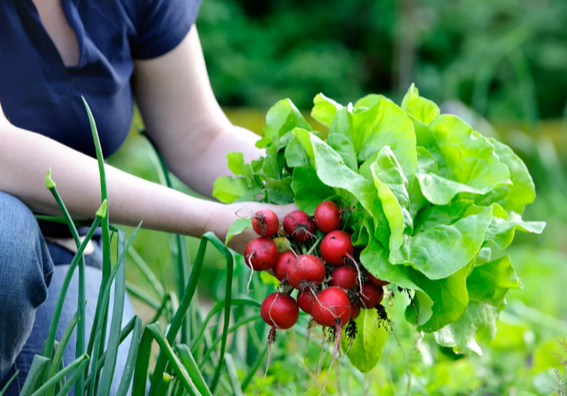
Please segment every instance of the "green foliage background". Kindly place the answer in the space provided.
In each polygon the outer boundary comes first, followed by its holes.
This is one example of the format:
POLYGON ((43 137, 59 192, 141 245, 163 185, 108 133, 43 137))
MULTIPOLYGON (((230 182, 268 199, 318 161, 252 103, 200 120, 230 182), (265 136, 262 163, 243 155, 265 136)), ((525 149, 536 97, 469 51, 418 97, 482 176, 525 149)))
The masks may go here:
POLYGON ((356 0, 350 1, 324 0, 205 0, 200 11, 198 26, 212 83, 222 105, 267 108, 281 98, 288 97, 300 108, 310 108, 313 92, 323 92, 341 103, 347 103, 369 92, 380 92, 398 102, 413 80, 422 94, 438 103, 458 98, 491 118, 561 117, 566 102, 567 76, 567 4, 562 0, 464 0, 454 1, 432 0, 356 0))

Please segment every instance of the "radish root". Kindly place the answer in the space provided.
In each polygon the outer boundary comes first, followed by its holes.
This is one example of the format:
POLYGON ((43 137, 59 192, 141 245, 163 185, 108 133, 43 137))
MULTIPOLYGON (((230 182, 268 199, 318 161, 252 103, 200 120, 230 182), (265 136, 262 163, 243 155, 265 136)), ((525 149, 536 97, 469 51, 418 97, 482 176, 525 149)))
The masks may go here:
POLYGON ((320 396, 324 393, 333 365, 333 364, 336 359, 338 350, 339 350, 340 346, 341 332, 342 328, 340 320, 337 320, 336 325, 336 334, 335 351, 334 351, 330 366, 328 370, 324 385, 322 390, 319 395, 320 396))
POLYGON ((360 268, 359 268, 358 264, 354 258, 349 254, 347 252, 347 257, 352 261, 356 269, 357 273, 358 280, 359 284, 360 293, 363 297, 364 296, 363 291, 363 285, 360 268))
POLYGON ((269 335, 269 341, 268 354, 265 372, 263 377, 258 391, 257 396, 259 395, 263 386, 263 384, 267 375, 268 370, 270 362, 271 353, 272 345, 275 340, 276 327, 272 326, 269 335))

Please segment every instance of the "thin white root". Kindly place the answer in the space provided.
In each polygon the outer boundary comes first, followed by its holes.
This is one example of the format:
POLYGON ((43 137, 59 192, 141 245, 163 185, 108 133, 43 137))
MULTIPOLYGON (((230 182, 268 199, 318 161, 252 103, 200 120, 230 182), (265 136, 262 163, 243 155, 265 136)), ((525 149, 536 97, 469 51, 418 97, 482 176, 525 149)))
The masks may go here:
MULTIPOLYGON (((324 393, 330 374, 333 364, 336 359, 337 353, 339 349, 340 345, 341 333, 341 325, 337 323, 336 329, 337 327, 337 337, 335 345, 335 351, 334 351, 330 366, 328 370, 324 385, 319 395, 320 396, 324 393)), ((339 321, 336 322, 340 323, 339 321)))
POLYGON ((363 285, 360 268, 359 268, 358 264, 354 258, 349 254, 347 254, 347 257, 353 262, 357 272, 357 277, 359 284, 360 293, 363 297, 364 296, 363 291, 363 285))
POLYGON ((268 354, 265 372, 263 377, 258 391, 257 396, 259 395, 263 386, 263 384, 267 375, 268 370, 270 361, 271 354, 271 350, 275 333, 276 329, 273 326, 270 331, 268 354))
POLYGON ((248 261, 248 265, 251 270, 250 276, 247 285, 247 293, 249 294, 251 292, 250 285, 251 284, 254 272, 254 269, 250 261, 251 254, 247 257, 248 261))
POLYGON ((307 389, 303 395, 306 395, 313 387, 317 381, 317 379, 321 373, 323 361, 326 354, 326 343, 325 334, 323 333, 324 336, 322 346, 320 357, 319 359, 317 372, 314 378, 314 380, 310 387, 307 389))

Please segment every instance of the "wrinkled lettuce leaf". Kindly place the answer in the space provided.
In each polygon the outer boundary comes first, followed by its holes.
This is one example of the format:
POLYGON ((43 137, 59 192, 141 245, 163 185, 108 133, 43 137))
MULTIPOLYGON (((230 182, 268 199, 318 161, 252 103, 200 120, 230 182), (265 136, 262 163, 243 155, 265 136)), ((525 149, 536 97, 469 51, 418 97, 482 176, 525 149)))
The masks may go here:
POLYGON ((347 107, 337 111, 335 118, 328 135, 341 134, 348 138, 352 143, 357 156, 358 162, 363 162, 374 156, 383 146, 390 146, 402 168, 407 179, 412 182, 417 169, 416 139, 413 125, 403 110, 389 100, 380 99, 369 108, 363 107, 357 108, 347 107))
POLYGON ((451 224, 438 224, 424 230, 407 239, 404 248, 398 251, 392 251, 390 255, 390 261, 396 264, 410 265, 431 279, 439 279, 447 277, 464 267, 477 255, 485 239, 485 235, 492 220, 492 207, 485 208, 481 213, 465 217, 451 224))
POLYGON ((305 211, 308 215, 313 215, 317 206, 322 202, 326 200, 335 194, 334 190, 320 180, 315 169, 309 166, 295 168, 292 178, 291 187, 295 196, 295 202, 299 209, 305 211))
POLYGON ((320 93, 316 95, 313 101, 314 102, 314 106, 311 112, 311 116, 317 121, 326 127, 330 127, 335 117, 337 111, 343 108, 342 105, 320 93))
POLYGON ((469 294, 470 302, 463 316, 454 322, 444 327, 435 333, 435 339, 442 346, 451 347, 460 352, 474 352, 482 356, 482 351, 477 341, 484 342, 490 342, 496 334, 496 323, 499 313, 505 306, 505 296, 509 289, 519 289, 521 285, 508 256, 476 266, 467 280, 467 287, 469 294))
POLYGON ((255 145, 259 148, 267 148, 268 146, 277 144, 281 137, 295 128, 298 127, 311 130, 311 127, 293 103, 288 99, 283 99, 276 103, 268 112, 266 118, 266 124, 263 136, 255 145))
POLYGON ((389 247, 390 251, 395 251, 399 249, 404 242, 404 232, 410 233, 413 226, 413 222, 409 210, 409 195, 407 190, 408 182, 394 154, 389 146, 385 146, 379 151, 375 161, 370 167, 374 183, 378 192, 378 197, 382 203, 384 213, 389 223, 390 231, 389 247))
MULTIPOLYGON (((429 129, 444 160, 447 168, 439 168, 439 174, 428 172, 418 174, 421 188, 424 195, 430 202, 436 205, 446 205, 458 194, 462 193, 479 194, 485 194, 502 185, 511 185, 510 173, 505 164, 501 162, 491 142, 477 132, 473 131, 471 127, 456 116, 448 115, 441 115, 431 122, 429 129)), ((431 144, 428 148, 430 152, 435 145, 431 144)))
POLYGON ((383 210, 381 201, 377 198, 378 194, 375 185, 348 167, 340 155, 322 140, 316 136, 304 130, 297 129, 293 131, 299 139, 304 145, 308 153, 312 152, 318 176, 321 181, 328 186, 346 190, 356 197, 360 204, 375 218, 375 235, 381 243, 387 245, 389 238, 389 230, 383 210))
POLYGON ((433 102, 425 98, 419 96, 419 92, 413 83, 402 100, 401 107, 408 115, 411 115, 428 126, 440 113, 439 107, 433 102))
POLYGON ((505 210, 513 211, 521 215, 525 206, 533 202, 536 196, 534 183, 525 164, 508 146, 490 137, 489 141, 494 146, 495 152, 498 156, 501 162, 506 165, 510 173, 510 178, 513 184, 511 185, 503 185, 499 186, 492 191, 477 199, 477 204, 486 206, 492 203, 499 203, 505 210))

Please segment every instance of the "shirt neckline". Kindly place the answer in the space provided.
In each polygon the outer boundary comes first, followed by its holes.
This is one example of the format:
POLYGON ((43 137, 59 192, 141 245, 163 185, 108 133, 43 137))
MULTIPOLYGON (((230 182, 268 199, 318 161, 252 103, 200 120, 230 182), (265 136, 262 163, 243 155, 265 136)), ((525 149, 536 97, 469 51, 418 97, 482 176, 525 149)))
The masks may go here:
POLYGON ((74 33, 79 47, 79 55, 77 63, 69 66, 65 65, 63 58, 49 33, 47 31, 41 19, 38 9, 32 0, 15 0, 18 1, 25 1, 28 6, 30 14, 33 19, 37 24, 41 32, 49 43, 51 47, 50 51, 53 52, 59 67, 66 71, 67 73, 81 68, 84 64, 85 58, 85 50, 82 26, 78 22, 75 17, 78 13, 71 0, 58 0, 60 1, 64 16, 68 24, 74 33))

